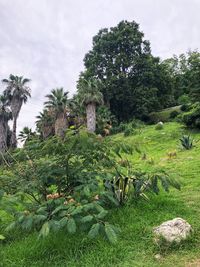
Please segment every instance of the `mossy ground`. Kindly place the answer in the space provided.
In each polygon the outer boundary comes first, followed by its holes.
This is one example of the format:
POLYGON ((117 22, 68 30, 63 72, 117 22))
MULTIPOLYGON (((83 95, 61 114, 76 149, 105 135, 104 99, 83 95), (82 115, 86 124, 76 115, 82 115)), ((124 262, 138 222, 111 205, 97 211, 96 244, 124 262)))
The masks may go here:
MULTIPOLYGON (((90 240, 82 234, 71 236, 65 233, 50 236, 44 240, 38 240, 36 234, 26 235, 19 233, 15 233, 13 237, 9 237, 6 242, 0 245, 0 266, 7 267, 30 267, 35 266, 40 267, 47 266, 51 267, 55 266, 80 267, 130 267, 145 266, 149 267, 164 266, 197 266, 200 258, 200 143, 197 143, 195 147, 191 150, 181 150, 178 141, 182 134, 187 132, 180 124, 174 123, 166 123, 163 130, 155 130, 155 126, 146 126, 136 135, 125 137, 121 134, 111 137, 120 142, 126 142, 134 146, 138 146, 141 151, 146 154, 146 159, 142 160, 140 154, 136 153, 128 158, 132 161, 134 167, 145 170, 149 170, 163 168, 172 176, 179 180, 183 186, 180 192, 174 189, 167 193, 161 192, 159 196, 151 196, 149 201, 142 200, 137 203, 133 203, 120 209, 113 210, 111 217, 113 223, 119 225, 122 230, 117 245, 110 245, 107 241, 100 239, 93 241, 90 240), (152 240, 152 228, 167 220, 175 217, 182 217, 192 224, 194 232, 191 238, 180 245, 169 248, 160 248, 155 245, 152 240), (176 150, 177 156, 170 159, 167 153, 176 150), (155 260, 155 255, 161 253, 161 260, 155 260)), ((196 140, 200 139, 200 133, 190 132, 196 140)))

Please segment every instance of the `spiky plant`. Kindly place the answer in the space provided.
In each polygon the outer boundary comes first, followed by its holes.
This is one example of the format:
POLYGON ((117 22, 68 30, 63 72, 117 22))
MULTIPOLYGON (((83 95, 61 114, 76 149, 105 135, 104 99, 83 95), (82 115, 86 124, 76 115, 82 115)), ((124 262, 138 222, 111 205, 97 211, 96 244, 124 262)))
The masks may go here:
POLYGON ((193 144, 194 140, 192 139, 190 135, 183 135, 180 139, 181 144, 182 148, 187 149, 185 150, 189 150, 193 148, 193 144))

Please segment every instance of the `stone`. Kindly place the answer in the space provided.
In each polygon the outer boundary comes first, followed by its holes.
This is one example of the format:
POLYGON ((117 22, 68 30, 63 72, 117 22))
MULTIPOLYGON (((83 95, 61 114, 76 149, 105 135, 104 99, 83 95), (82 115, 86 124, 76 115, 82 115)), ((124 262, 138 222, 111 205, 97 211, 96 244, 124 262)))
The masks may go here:
POLYGON ((175 218, 175 219, 164 222, 159 226, 154 228, 153 231, 155 235, 155 241, 157 242, 163 239, 168 242, 170 243, 177 242, 175 243, 179 243, 183 240, 187 239, 190 235, 192 231, 192 227, 191 226, 188 222, 181 218, 175 218))

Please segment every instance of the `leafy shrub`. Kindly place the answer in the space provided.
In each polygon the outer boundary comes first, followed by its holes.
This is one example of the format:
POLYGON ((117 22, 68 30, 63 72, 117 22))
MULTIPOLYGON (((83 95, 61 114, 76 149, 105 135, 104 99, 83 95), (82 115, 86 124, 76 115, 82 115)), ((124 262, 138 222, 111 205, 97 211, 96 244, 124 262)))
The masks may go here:
POLYGON ((178 99, 178 103, 181 105, 186 105, 190 103, 191 101, 190 97, 188 96, 190 95, 185 94, 181 95, 178 99))
POLYGON ((182 138, 180 138, 181 145, 184 149, 189 150, 193 148, 193 142, 194 140, 190 137, 192 136, 187 135, 183 135, 182 138))
POLYGON ((124 134, 125 138, 127 136, 133 135, 135 133, 135 129, 130 126, 128 127, 126 127, 125 131, 124 129, 124 134))
POLYGON ((179 114, 179 112, 175 110, 171 112, 170 115, 171 120, 172 119, 176 118, 179 114))
POLYGON ((39 236, 43 237, 47 236, 50 232, 56 232, 62 229, 72 234, 79 230, 87 232, 90 238, 96 238, 100 233, 113 243, 117 241, 118 228, 108 222, 108 216, 110 208, 119 206, 129 199, 136 198, 143 196, 147 197, 147 192, 159 193, 159 180, 167 191, 169 185, 178 186, 175 182, 164 174, 152 174, 132 171, 130 162, 124 158, 126 154, 132 155, 134 148, 124 143, 120 144, 113 142, 108 139, 99 140, 96 135, 88 133, 84 131, 77 131, 69 130, 64 140, 57 137, 51 138, 45 141, 35 140, 31 140, 23 149, 17 150, 10 156, 14 159, 9 164, 9 169, 5 166, 0 176, 0 183, 5 189, 4 200, 9 194, 14 198, 12 201, 13 205, 11 210, 14 219, 12 223, 7 227, 7 231, 14 229, 21 229, 28 232, 35 230, 39 232, 39 236))
POLYGON ((183 114, 182 116, 182 120, 184 124, 188 127, 192 128, 196 128, 200 129, 199 118, 200 120, 200 103, 195 103, 191 108, 191 110, 190 111, 183 114))
POLYGON ((155 130, 161 130, 165 127, 164 126, 163 122, 158 122, 155 127, 155 130))
POLYGON ((184 112, 186 112, 190 110, 191 109, 191 105, 189 104, 183 104, 182 106, 181 104, 180 110, 184 112))

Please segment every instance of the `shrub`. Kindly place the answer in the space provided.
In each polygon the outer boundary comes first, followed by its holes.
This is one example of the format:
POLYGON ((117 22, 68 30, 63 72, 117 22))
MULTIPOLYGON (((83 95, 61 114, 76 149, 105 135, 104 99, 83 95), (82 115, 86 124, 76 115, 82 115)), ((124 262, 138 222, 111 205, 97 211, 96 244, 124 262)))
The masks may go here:
POLYGON ((96 135, 88 133, 84 131, 78 131, 68 130, 64 141, 57 137, 51 138, 45 141, 33 140, 27 143, 24 148, 16 151, 12 156, 14 160, 9 166, 9 170, 5 167, 0 176, 0 186, 2 183, 6 193, 3 197, 4 199, 8 196, 13 196, 12 204, 17 203, 12 206, 13 221, 7 228, 8 231, 16 228, 25 231, 35 230, 39 232, 39 236, 43 237, 47 236, 50 232, 56 232, 62 229, 71 234, 76 233, 78 230, 87 232, 90 238, 95 238, 101 233, 112 243, 116 242, 117 238, 118 229, 107 221, 110 208, 114 206, 119 206, 129 199, 136 198, 143 196, 147 197, 147 192, 152 191, 157 194, 161 185, 167 192, 169 185, 179 188, 177 184, 163 172, 151 174, 147 173, 132 171, 131 165, 129 161, 123 158, 126 154, 133 155, 133 147, 123 143, 119 144, 115 143, 108 139, 99 139, 96 135))
POLYGON ((183 135, 182 138, 180 138, 181 145, 184 149, 189 150, 193 148, 193 142, 194 140, 188 135, 183 135))
POLYGON ((130 126, 128 127, 126 127, 124 131, 124 136, 126 137, 134 134, 135 133, 135 129, 130 126))
POLYGON ((200 116, 200 103, 196 103, 191 107, 190 111, 187 112, 182 115, 182 122, 188 127, 192 128, 196 128, 200 129, 200 122, 199 124, 200 116))
POLYGON ((179 114, 179 112, 175 110, 171 112, 170 115, 171 120, 172 119, 176 118, 179 114))
POLYGON ((186 112, 190 110, 191 109, 191 105, 189 104, 183 104, 180 108, 181 111, 186 112))

